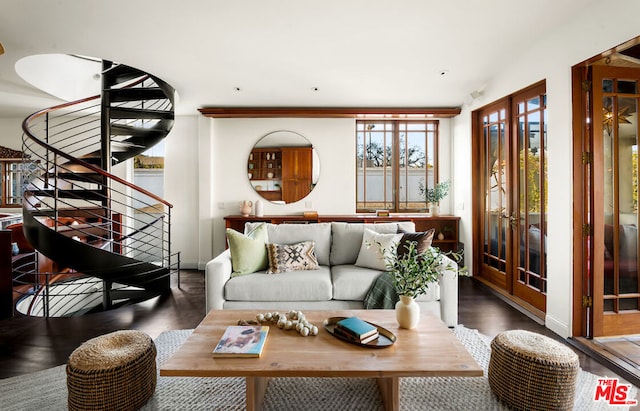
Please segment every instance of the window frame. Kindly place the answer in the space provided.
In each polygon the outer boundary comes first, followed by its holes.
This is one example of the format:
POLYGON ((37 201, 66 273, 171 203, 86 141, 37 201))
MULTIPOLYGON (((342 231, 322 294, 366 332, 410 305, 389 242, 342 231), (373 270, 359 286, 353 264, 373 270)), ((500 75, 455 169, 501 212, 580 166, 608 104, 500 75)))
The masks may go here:
POLYGON ((22 183, 23 163, 22 159, 0 159, 0 178, 1 182, 0 193, 0 208, 22 208, 22 201, 15 203, 8 203, 9 198, 16 198, 20 200, 22 197, 22 183), (17 173, 20 184, 18 186, 18 191, 12 197, 10 180, 9 179, 12 172, 17 173), (17 165, 17 171, 11 169, 11 165, 17 165))
MULTIPOLYGON (((416 132, 410 130, 410 124, 417 124, 424 125, 424 151, 425 173, 424 180, 427 188, 433 188, 439 181, 438 171, 439 167, 439 119, 409 119, 387 118, 368 118, 356 120, 355 134, 356 156, 355 162, 356 174, 356 213, 372 213, 379 209, 389 210, 389 212, 424 213, 428 211, 426 201, 422 202, 409 201, 405 190, 405 198, 401 200, 401 175, 408 179, 408 166, 400 167, 400 142, 404 132, 404 141, 402 149, 405 153, 409 149, 408 132, 416 132), (391 147, 392 153, 389 166, 383 167, 383 194, 385 198, 380 201, 366 201, 366 178, 367 168, 364 153, 367 142, 365 134, 361 145, 359 134, 371 124, 385 124, 384 132, 388 133, 387 125, 391 125, 391 143, 384 146, 382 153, 386 153, 388 147, 391 147), (391 196, 386 198, 387 184, 386 168, 391 168, 391 196), (432 171, 433 179, 429 177, 429 158, 433 159, 432 171), (409 207, 411 203, 415 204, 420 203, 419 207, 409 207), (362 170, 362 183, 360 181, 360 170, 362 170), (358 197, 362 189, 362 200, 358 197), (364 187, 359 187, 364 182, 364 187), (430 144, 430 138, 434 140, 430 144), (359 146, 363 146, 361 151, 359 146), (367 207, 367 203, 372 205, 367 207)), ((389 160, 386 154, 383 158, 383 164, 387 164, 389 160)))

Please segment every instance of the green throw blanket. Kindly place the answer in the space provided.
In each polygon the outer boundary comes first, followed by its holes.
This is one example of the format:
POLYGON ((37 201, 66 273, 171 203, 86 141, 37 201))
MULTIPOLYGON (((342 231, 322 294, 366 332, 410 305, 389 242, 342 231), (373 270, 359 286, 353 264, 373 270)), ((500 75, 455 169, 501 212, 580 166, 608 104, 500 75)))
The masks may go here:
POLYGON ((365 309, 391 309, 395 308, 395 304, 399 301, 399 297, 395 290, 393 282, 393 278, 389 272, 383 272, 377 277, 365 297, 363 303, 365 309))

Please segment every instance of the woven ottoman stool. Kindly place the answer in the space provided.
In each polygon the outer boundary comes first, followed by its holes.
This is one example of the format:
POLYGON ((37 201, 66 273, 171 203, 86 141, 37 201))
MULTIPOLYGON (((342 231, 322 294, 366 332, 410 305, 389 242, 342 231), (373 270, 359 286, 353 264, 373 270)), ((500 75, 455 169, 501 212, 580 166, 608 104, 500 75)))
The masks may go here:
POLYGON ((505 405, 518 410, 573 410, 576 381, 579 368, 579 357, 568 347, 546 336, 523 330, 512 330, 501 333, 494 338, 491 344, 491 353, 488 371, 488 379, 491 390, 505 405))
POLYGON ((143 406, 153 394, 156 386, 156 348, 152 340, 147 334, 132 330, 125 330, 111 333, 88 340, 75 350, 70 356, 66 366, 69 410, 136 410, 143 406))

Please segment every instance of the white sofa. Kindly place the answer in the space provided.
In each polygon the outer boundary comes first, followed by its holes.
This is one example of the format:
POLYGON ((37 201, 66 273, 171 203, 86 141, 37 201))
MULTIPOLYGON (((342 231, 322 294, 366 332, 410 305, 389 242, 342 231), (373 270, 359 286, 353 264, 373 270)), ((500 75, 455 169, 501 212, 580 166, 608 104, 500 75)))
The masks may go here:
MULTIPOLYGON (((225 251, 207 263, 205 270, 206 304, 207 313, 211 309, 301 310, 324 309, 362 309, 365 296, 375 280, 382 271, 360 267, 355 265, 361 246, 365 227, 379 233, 396 233, 399 227, 408 232, 416 231, 414 223, 408 222, 372 224, 333 222, 312 224, 266 224, 269 243, 288 244, 311 240, 315 242, 315 252, 320 268, 316 270, 286 272, 274 275, 261 272, 232 276, 232 263, 229 249, 225 251)), ((458 311, 458 281, 457 264, 447 257, 448 270, 442 269, 438 284, 431 287, 429 292, 416 299, 422 309, 434 312, 450 327, 457 325, 458 311)), ((245 228, 246 233, 261 223, 248 223, 245 228)))

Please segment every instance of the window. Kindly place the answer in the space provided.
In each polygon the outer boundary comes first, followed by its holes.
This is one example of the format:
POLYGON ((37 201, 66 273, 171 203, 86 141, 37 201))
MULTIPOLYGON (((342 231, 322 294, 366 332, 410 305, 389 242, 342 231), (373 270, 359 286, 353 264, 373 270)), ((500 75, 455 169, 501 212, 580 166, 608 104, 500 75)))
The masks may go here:
POLYGON ((22 169, 23 165, 21 160, 11 159, 13 160, 0 160, 0 178, 2 182, 1 184, 0 201, 0 207, 7 208, 19 208, 22 204, 22 169))
POLYGON ((357 212, 370 212, 380 209, 385 209, 392 212, 425 211, 427 206, 421 191, 421 187, 433 188, 438 179, 437 172, 438 130, 438 120, 415 121, 411 120, 357 120, 356 125, 357 203, 356 208, 357 212))

